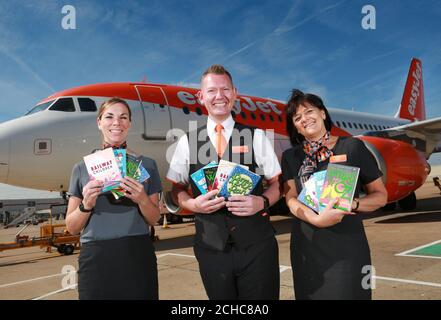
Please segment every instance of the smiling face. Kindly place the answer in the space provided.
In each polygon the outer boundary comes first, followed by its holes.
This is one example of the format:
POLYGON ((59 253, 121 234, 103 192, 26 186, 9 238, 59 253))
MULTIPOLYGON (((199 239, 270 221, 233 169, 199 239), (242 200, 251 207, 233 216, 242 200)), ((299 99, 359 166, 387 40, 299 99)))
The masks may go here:
POLYGON ((326 132, 326 129, 324 121, 326 119, 326 115, 324 111, 312 105, 307 102, 305 102, 297 108, 296 112, 293 117, 293 123, 299 134, 303 135, 306 140, 312 141, 316 141, 323 137, 326 132))
POLYGON ((125 142, 131 125, 130 117, 129 112, 127 108, 124 104, 120 103, 114 103, 106 108, 102 114, 97 120, 98 127, 102 133, 104 142, 115 146, 119 145, 125 142))
POLYGON ((210 118, 219 123, 223 121, 229 117, 237 96, 237 91, 233 86, 227 74, 217 74, 209 73, 201 80, 201 89, 198 93, 198 97, 200 101, 206 108, 209 114, 210 118))

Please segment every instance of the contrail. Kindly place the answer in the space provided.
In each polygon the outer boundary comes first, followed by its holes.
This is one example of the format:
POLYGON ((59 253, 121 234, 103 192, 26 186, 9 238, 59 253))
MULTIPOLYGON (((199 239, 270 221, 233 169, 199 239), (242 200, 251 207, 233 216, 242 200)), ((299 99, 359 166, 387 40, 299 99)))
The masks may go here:
POLYGON ((55 92, 56 90, 47 82, 43 79, 33 70, 23 61, 17 56, 14 54, 10 52, 5 48, 0 46, 0 51, 12 60, 18 65, 26 72, 28 73, 40 84, 51 91, 51 92, 55 92))
MULTIPOLYGON (((307 17, 298 23, 291 27, 287 27, 281 28, 281 25, 283 25, 283 22, 275 29, 270 33, 265 36, 250 43, 246 45, 229 55, 220 62, 223 63, 233 57, 238 55, 262 41, 274 35, 280 35, 289 32, 298 28, 302 26, 311 20, 318 17, 339 6, 347 0, 343 0, 335 4, 328 6, 321 10, 307 17)), ((199 74, 199 72, 195 72, 188 77, 181 82, 186 82, 199 74)), ((287 17, 291 15, 293 11, 293 8, 297 6, 298 2, 292 6, 284 20, 285 21, 287 17)))

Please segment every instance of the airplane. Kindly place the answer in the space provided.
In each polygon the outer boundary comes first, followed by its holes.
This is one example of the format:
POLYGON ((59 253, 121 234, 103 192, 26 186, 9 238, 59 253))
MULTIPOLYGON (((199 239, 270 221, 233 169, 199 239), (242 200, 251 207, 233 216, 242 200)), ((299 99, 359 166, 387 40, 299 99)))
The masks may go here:
MULTIPOLYGON (((128 101, 132 111, 132 126, 128 139, 129 148, 156 160, 163 183, 165 204, 168 211, 179 215, 192 214, 178 209, 172 202, 170 196, 171 184, 165 178, 169 163, 179 136, 189 130, 189 121, 197 121, 199 127, 205 123, 207 115, 206 108, 199 103, 196 94, 198 89, 179 86, 148 83, 102 83, 77 87, 58 92, 44 99, 23 116, 0 124, 0 182, 16 186, 60 192, 64 197, 68 189, 71 171, 75 163, 95 149, 100 148, 101 138, 96 123, 97 109, 106 99, 117 96, 128 101)), ((363 141, 374 156, 380 169, 384 172, 383 180, 387 189, 389 206, 394 207, 397 201, 405 211, 416 207, 415 192, 425 181, 431 170, 427 160, 432 153, 441 151, 441 118, 426 120, 422 71, 422 62, 414 57, 411 62, 402 100, 397 113, 394 117, 328 108, 334 124, 331 133, 341 136, 354 136, 363 141)), ((274 147, 279 160, 283 151, 291 146, 285 128, 284 101, 244 95, 239 95, 232 112, 235 121, 266 130, 274 130, 274 147)))

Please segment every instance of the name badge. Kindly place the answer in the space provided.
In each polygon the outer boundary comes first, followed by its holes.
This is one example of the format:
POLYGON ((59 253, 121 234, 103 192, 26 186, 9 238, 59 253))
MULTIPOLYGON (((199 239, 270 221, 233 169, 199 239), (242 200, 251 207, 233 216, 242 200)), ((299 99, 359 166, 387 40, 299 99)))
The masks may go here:
POLYGON ((232 153, 248 153, 249 151, 249 149, 247 145, 243 145, 245 146, 232 146, 232 153))
POLYGON ((330 163, 337 163, 346 162, 347 160, 347 155, 345 154, 341 155, 335 155, 330 157, 330 163))

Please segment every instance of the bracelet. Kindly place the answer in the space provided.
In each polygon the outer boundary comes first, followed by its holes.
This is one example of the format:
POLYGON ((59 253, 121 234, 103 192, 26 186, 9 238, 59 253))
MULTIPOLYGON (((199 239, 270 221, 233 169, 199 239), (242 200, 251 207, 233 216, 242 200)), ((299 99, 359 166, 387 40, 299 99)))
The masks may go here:
POLYGON ((356 206, 352 211, 354 212, 358 210, 360 202, 359 199, 354 199, 356 202, 356 206))

